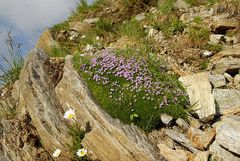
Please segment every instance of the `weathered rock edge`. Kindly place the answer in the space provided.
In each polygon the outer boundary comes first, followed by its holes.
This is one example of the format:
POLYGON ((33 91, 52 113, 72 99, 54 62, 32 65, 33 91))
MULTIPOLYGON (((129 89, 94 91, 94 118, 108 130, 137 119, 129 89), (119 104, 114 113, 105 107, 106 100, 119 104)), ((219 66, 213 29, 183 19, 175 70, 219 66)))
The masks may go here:
POLYGON ((103 161, 113 161, 117 160, 122 161, 155 161, 164 160, 164 158, 159 155, 157 147, 153 144, 150 141, 143 132, 133 125, 124 125, 119 121, 112 118, 95 103, 90 96, 87 88, 79 75, 72 65, 72 56, 67 56, 66 59, 63 76, 59 83, 55 86, 52 82, 48 66, 49 62, 49 58, 45 53, 35 48, 30 54, 26 60, 22 71, 21 71, 19 84, 21 89, 20 96, 20 101, 22 105, 20 111, 29 114, 36 129, 41 139, 41 142, 44 148, 51 154, 57 148, 62 149, 61 160, 68 160, 66 156, 70 156, 67 144, 71 144, 71 138, 68 133, 68 122, 63 117, 63 113, 70 107, 76 111, 77 121, 83 125, 89 122, 92 130, 87 134, 83 140, 84 147, 88 149, 90 156, 94 159, 99 159, 103 161))

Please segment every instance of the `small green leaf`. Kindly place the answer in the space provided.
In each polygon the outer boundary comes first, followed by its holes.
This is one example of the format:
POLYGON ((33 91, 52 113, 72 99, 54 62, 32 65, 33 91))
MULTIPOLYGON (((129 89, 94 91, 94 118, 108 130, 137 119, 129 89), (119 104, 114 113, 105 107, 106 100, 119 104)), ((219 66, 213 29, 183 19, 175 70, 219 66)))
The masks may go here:
POLYGON ((132 120, 132 122, 134 118, 138 118, 138 114, 134 113, 130 115, 130 120, 132 120))

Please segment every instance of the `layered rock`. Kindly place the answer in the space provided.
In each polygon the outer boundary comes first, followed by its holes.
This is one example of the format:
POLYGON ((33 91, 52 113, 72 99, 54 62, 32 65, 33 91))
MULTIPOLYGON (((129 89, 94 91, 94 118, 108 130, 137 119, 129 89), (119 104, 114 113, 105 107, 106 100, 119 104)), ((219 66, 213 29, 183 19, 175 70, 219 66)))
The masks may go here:
POLYGON ((240 128, 240 116, 227 116, 229 117, 224 117, 223 119, 218 126, 216 130, 217 131, 216 140, 217 143, 226 149, 237 155, 240 155, 240 132, 239 134, 240 128))
POLYGON ((220 115, 227 114, 230 112, 239 111, 240 107, 240 91, 233 89, 214 89, 213 92, 214 96, 217 106, 217 111, 220 115))
POLYGON ((182 82, 186 89, 190 100, 191 105, 193 106, 192 109, 198 116, 202 121, 208 121, 212 119, 215 115, 216 111, 215 107, 214 98, 212 92, 211 83, 210 85, 209 77, 208 73, 204 72, 206 73, 200 73, 183 77, 181 77, 178 79, 182 82))

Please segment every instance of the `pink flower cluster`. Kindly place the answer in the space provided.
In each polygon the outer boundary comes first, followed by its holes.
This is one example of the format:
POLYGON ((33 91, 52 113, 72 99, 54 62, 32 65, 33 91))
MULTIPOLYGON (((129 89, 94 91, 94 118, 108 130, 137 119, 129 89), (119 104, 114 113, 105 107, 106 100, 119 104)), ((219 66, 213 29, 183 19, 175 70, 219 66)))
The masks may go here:
POLYGON ((105 51, 104 53, 100 55, 96 58, 92 58, 90 64, 83 64, 80 69, 85 72, 90 74, 90 78, 94 81, 99 84, 105 85, 109 88, 110 94, 110 98, 113 98, 113 96, 117 96, 115 101, 121 101, 128 92, 132 93, 134 98, 133 102, 135 102, 139 99, 144 99, 148 100, 153 101, 157 99, 159 103, 159 107, 161 108, 168 105, 170 103, 178 103, 178 96, 184 95, 183 91, 176 88, 174 91, 175 85, 168 82, 163 82, 157 81, 157 78, 149 71, 147 63, 144 59, 137 59, 133 57, 127 58, 114 54, 109 51, 105 51), (173 95, 176 97, 169 99, 168 96, 169 91, 173 95), (146 94, 140 98, 137 95, 141 92, 143 92, 146 94), (118 95, 114 95, 117 91, 118 95))

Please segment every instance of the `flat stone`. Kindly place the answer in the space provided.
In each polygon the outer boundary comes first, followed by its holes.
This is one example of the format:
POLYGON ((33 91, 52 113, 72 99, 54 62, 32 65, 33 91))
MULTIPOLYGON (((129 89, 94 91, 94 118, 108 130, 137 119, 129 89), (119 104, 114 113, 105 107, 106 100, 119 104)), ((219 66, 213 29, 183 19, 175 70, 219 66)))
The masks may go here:
POLYGON ((203 125, 198 121, 200 120, 193 118, 195 117, 189 116, 188 115, 188 119, 190 126, 198 129, 203 125))
POLYGON ((224 40, 224 35, 220 34, 211 34, 209 37, 211 43, 213 44, 217 44, 224 40))
POLYGON ((208 161, 209 155, 210 154, 209 151, 203 151, 205 152, 201 152, 197 153, 196 158, 195 156, 194 161, 208 161))
POLYGON ((233 47, 225 49, 216 54, 212 57, 212 61, 217 61, 221 59, 222 58, 231 57, 236 58, 240 58, 240 46, 235 46, 237 47, 231 48, 233 47))
POLYGON ((212 145, 211 143, 210 149, 209 147, 209 151, 212 155, 212 158, 216 160, 217 161, 240 161, 240 158, 236 156, 232 153, 219 145, 215 140, 212 145))
POLYGON ((212 90, 212 88, 209 79, 209 75, 207 72, 203 72, 203 73, 194 74, 189 76, 181 77, 180 76, 179 81, 181 81, 186 89, 188 95, 190 100, 191 105, 193 106, 192 109, 198 116, 202 121, 206 122, 212 120, 215 115, 216 111, 215 107, 214 98, 211 92, 212 90))
MULTIPOLYGON (((224 117, 216 129, 216 142, 223 147, 228 150, 240 156, 240 116, 227 116, 229 117, 224 117)), ((240 158, 239 159, 240 161, 240 158)))
POLYGON ((141 21, 145 19, 146 19, 145 13, 143 13, 145 12, 141 13, 135 16, 135 18, 137 21, 141 21))
POLYGON ((192 127, 188 129, 187 136, 192 143, 195 147, 201 150, 206 150, 210 145, 213 141, 216 133, 214 129, 210 129, 210 128, 205 131, 203 131, 199 129, 193 128, 192 127))
POLYGON ((160 149, 161 156, 162 154, 166 160, 169 161, 188 161, 189 159, 186 152, 182 150, 174 150, 170 148, 164 144, 158 144, 158 148, 160 149))
POLYGON ((220 74, 215 74, 217 75, 209 75, 209 79, 212 85, 216 88, 218 88, 226 85, 226 80, 224 76, 220 74))
POLYGON ((180 118, 179 117, 176 121, 176 123, 181 129, 186 131, 186 129, 187 131, 190 126, 184 119, 180 118))
POLYGON ((240 91, 233 89, 214 89, 213 92, 217 107, 218 111, 217 109, 218 114, 222 115, 223 113, 224 115, 225 111, 236 108, 237 107, 240 105, 240 91))
POLYGON ((160 118, 161 116, 161 121, 166 125, 168 125, 172 122, 173 118, 173 117, 164 113, 164 114, 161 115, 160 118))
POLYGON ((81 22, 92 24, 93 24, 97 23, 99 20, 99 18, 91 18, 87 19, 85 19, 81 22))
POLYGON ((165 128, 164 133, 167 135, 175 141, 177 142, 189 150, 195 154, 199 153, 200 151, 193 146, 191 142, 184 134, 176 132, 175 130, 170 129, 166 129, 165 128))
POLYGON ((213 73, 216 74, 223 74, 224 72, 231 73, 229 74, 237 72, 240 68, 240 58, 234 58, 230 57, 228 58, 223 58, 218 61, 213 67, 213 73))
POLYGON ((76 31, 80 33, 84 34, 85 31, 91 28, 91 24, 90 24, 86 22, 78 22, 70 29, 76 31))

